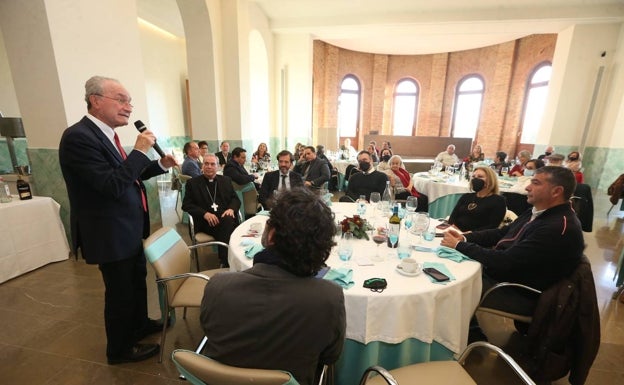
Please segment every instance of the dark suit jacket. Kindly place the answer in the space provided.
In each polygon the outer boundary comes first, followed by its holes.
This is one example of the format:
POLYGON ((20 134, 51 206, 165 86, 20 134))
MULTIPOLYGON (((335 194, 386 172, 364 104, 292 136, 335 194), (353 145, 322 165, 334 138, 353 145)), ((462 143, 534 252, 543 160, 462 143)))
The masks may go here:
MULTIPOLYGON (((205 176, 201 175, 187 181, 185 187, 185 194, 182 209, 192 215, 196 224, 200 223, 203 219, 204 214, 208 211, 214 213, 210 207, 212 200, 209 195, 206 186, 206 180, 205 176)), ((241 203, 232 186, 231 180, 228 176, 216 175, 214 180, 217 184, 216 202, 219 206, 216 215, 220 217, 225 210, 232 209, 236 215, 240 207, 241 203)))
POLYGON ((142 239, 149 234, 149 214, 143 210, 140 189, 145 190, 142 180, 165 173, 155 160, 150 160, 145 154, 135 150, 131 151, 124 162, 116 148, 95 124, 87 116, 64 131, 59 147, 59 159, 69 198, 72 245, 74 252, 81 247, 83 256, 89 264, 99 264, 131 258, 142 252, 142 239))
POLYGON ((315 160, 306 163, 304 171, 304 176, 306 172, 307 174, 305 180, 312 182, 314 188, 321 188, 324 183, 329 181, 330 177, 330 170, 328 165, 326 161, 317 157, 315 160))
MULTIPOLYGON (((259 202, 266 208, 268 208, 267 201, 271 196, 274 190, 279 190, 281 182, 280 171, 276 170, 265 174, 262 183, 259 193, 259 202)), ((291 188, 302 187, 303 183, 302 177, 298 174, 290 170, 289 175, 290 184, 291 188)))
POLYGON ((223 175, 230 177, 235 183, 242 185, 254 181, 255 177, 247 172, 247 170, 237 162, 231 159, 226 163, 223 169, 223 175))
POLYGON ((224 165, 231 159, 231 152, 228 152, 227 159, 222 155, 224 154, 220 151, 218 152, 215 153, 215 154, 219 160, 219 164, 223 166, 224 165))

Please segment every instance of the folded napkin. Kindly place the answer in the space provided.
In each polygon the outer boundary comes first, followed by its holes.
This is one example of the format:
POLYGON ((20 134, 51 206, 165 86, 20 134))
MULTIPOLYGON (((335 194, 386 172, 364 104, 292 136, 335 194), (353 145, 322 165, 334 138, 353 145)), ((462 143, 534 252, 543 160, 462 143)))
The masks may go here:
POLYGON ((456 279, 450 272, 446 266, 442 263, 432 262, 424 262, 423 265, 423 269, 426 268, 434 268, 441 272, 442 273, 448 276, 450 280, 449 281, 439 282, 437 281, 433 278, 425 274, 424 274, 432 283, 446 285, 447 283, 456 279))
POLYGON ((268 210, 262 210, 255 214, 257 215, 268 216, 270 215, 270 211, 268 210))
POLYGON ((467 260, 471 260, 471 259, 462 253, 454 249, 448 247, 442 246, 441 246, 437 249, 436 253, 439 257, 449 259, 458 263, 467 260))
POLYGON ((324 202, 327 206, 331 206, 332 204, 332 200, 333 194, 331 193, 327 193, 322 196, 323 203, 324 202))
POLYGON ((432 252, 436 253, 438 252, 438 248, 436 247, 434 248, 422 246, 416 245, 413 246, 414 250, 422 252, 432 252))
POLYGON ((245 238, 241 240, 240 245, 243 246, 249 246, 257 243, 256 242, 253 238, 245 238))
POLYGON ((264 248, 261 244, 256 243, 251 244, 245 247, 245 256, 250 259, 251 259, 259 252, 265 249, 264 248))
POLYGON ((331 269, 324 275, 323 279, 329 280, 339 285, 344 289, 348 289, 355 285, 352 279, 353 273, 353 269, 343 268, 338 268, 336 269, 331 269))

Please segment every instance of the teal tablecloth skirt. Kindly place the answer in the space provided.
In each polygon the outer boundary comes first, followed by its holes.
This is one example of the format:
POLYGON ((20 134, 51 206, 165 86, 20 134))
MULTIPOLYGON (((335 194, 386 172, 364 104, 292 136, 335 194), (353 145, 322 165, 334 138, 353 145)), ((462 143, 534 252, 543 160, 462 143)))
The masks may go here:
POLYGON ((429 217, 437 219, 441 218, 445 218, 450 215, 458 201, 463 194, 450 194, 439 198, 434 201, 429 203, 429 217))
POLYGON ((370 366, 379 365, 389 370, 420 362, 454 360, 454 353, 442 345, 434 341, 430 345, 412 337, 399 344, 393 344, 381 342, 371 342, 366 345, 347 338, 341 357, 335 365, 335 375, 336 385, 357 385, 363 372, 370 366))

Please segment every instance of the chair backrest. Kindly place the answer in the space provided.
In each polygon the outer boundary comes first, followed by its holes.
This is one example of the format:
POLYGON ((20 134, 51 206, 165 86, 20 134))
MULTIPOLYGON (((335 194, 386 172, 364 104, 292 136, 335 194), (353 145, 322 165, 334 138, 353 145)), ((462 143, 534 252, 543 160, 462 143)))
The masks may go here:
POLYGON ((290 373, 284 371, 274 370, 242 368, 229 366, 197 353, 191 351, 178 349, 172 353, 172 359, 178 369, 187 379, 191 383, 197 385, 296 385, 299 384, 290 373))
POLYGON ((591 187, 586 184, 578 183, 574 193, 570 200, 573 208, 582 226, 582 230, 586 232, 591 232, 593 228, 593 216, 594 208, 591 187))
MULTIPOLYGON (((146 257, 153 267, 157 278, 170 277, 179 274, 188 273, 190 270, 189 266, 190 252, 186 243, 174 229, 170 227, 162 227, 147 238, 143 244, 146 257)), ((184 280, 180 280, 167 281, 167 286, 168 300, 171 300, 184 280)))
POLYGON ((509 224, 516 220, 518 217, 518 215, 512 211, 508 209, 507 208, 506 213, 499 227, 500 228, 509 224))
POLYGON ((240 185, 232 181, 232 185, 238 197, 241 202, 241 215, 244 221, 246 218, 246 216, 255 215, 258 210, 258 194, 254 183, 250 182, 244 185, 240 185))

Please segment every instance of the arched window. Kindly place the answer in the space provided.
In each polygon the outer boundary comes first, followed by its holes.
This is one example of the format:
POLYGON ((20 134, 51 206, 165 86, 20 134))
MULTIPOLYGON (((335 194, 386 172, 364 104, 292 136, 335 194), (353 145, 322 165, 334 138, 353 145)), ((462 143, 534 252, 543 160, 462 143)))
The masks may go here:
POLYGON ((361 91, 359 82, 355 76, 351 75, 346 75, 341 84, 341 90, 338 102, 338 130, 340 137, 356 137, 359 120, 359 112, 361 91))
POLYGON ((552 70, 552 65, 549 63, 542 63, 535 68, 527 83, 527 91, 525 95, 524 108, 522 122, 522 126, 521 143, 535 143, 537 135, 542 119, 545 107, 552 70))
POLYGON ((402 79, 397 83, 394 94, 393 119, 393 135, 404 135, 409 136, 413 135, 414 127, 416 121, 418 98, 418 85, 413 79, 402 79))
POLYGON ((474 75, 470 75, 459 82, 456 93, 453 115, 452 128, 452 137, 475 138, 476 132, 479 122, 484 89, 484 81, 478 76, 474 75))

